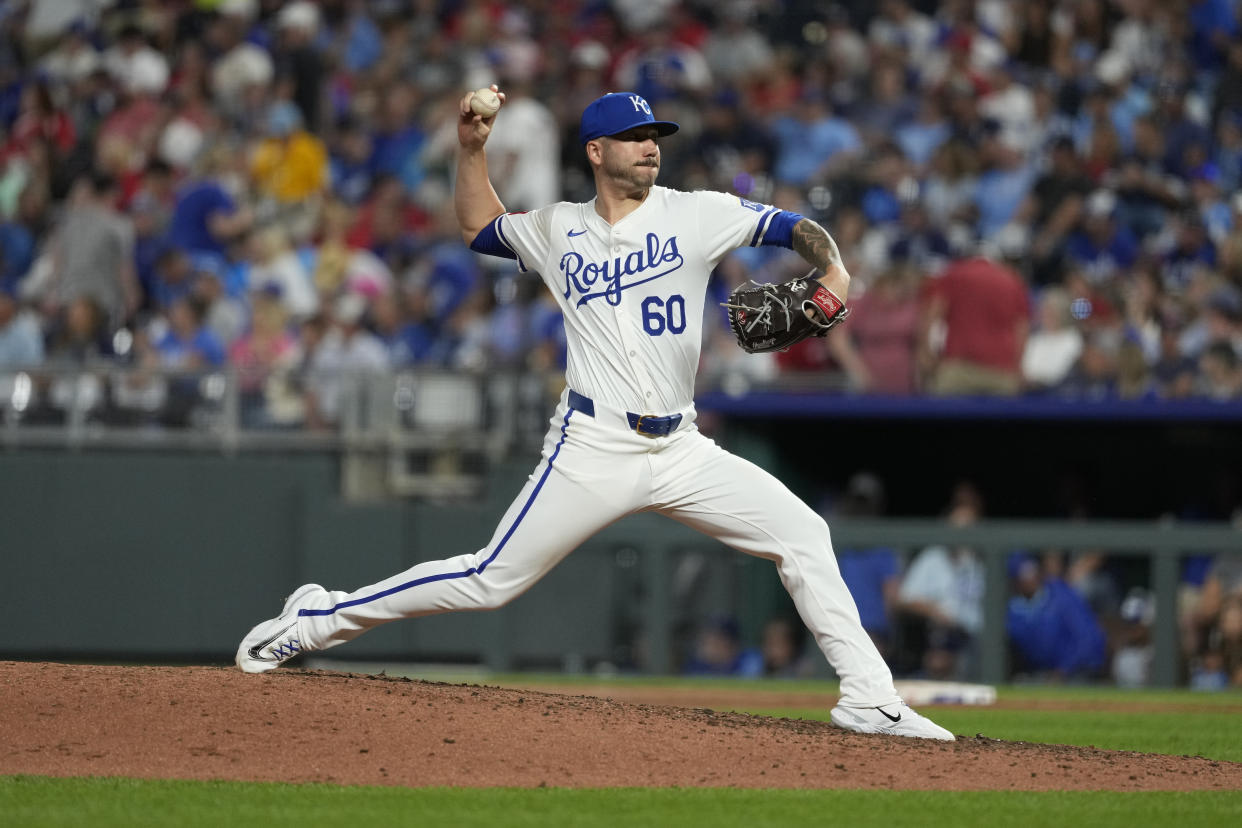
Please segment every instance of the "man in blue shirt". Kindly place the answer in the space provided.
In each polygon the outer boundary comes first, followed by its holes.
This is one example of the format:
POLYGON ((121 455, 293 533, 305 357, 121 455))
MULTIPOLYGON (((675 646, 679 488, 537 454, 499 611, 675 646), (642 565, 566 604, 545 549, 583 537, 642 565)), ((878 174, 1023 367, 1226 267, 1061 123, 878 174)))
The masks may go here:
POLYGON ((1057 679, 1089 677, 1101 671, 1105 662, 1106 643, 1102 628, 1084 599, 1060 578, 1044 576, 1038 561, 1031 556, 1019 555, 1010 560, 1009 570, 1017 593, 1010 598, 1007 616, 1007 629, 1020 671, 1047 675, 1057 679))
MULTIPOLYGON (((191 253, 210 254, 225 260, 228 244, 250 228, 253 220, 251 211, 237 203, 225 185, 225 176, 232 165, 241 163, 232 156, 233 150, 226 147, 212 148, 206 163, 205 174, 202 178, 189 182, 178 191, 167 231, 167 240, 169 244, 191 253)), ((245 153, 237 153, 243 160, 245 153)))

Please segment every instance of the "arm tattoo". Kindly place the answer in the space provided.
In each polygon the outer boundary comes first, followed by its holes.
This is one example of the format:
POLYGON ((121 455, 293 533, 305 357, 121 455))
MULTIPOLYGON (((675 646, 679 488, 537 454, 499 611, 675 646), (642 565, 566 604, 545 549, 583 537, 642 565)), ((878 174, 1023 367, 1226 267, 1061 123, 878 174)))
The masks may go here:
POLYGON ((827 231, 811 219, 804 218, 794 226, 792 233, 792 248, 810 264, 823 272, 833 265, 840 265, 842 261, 838 247, 827 231))

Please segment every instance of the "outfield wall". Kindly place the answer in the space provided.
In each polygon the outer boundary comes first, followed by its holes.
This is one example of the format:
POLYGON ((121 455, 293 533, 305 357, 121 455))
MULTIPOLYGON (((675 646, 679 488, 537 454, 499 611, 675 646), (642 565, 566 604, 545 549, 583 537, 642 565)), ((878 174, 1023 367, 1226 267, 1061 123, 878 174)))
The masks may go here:
MULTIPOLYGON (((451 505, 391 501, 359 504, 342 501, 335 453, 216 455, 119 451, 78 452, 22 450, 0 454, 0 618, 0 657, 47 657, 227 660, 241 635, 257 620, 269 617, 292 587, 310 580, 350 590, 416 564, 480 548, 531 466, 529 458, 496 467, 484 495, 475 504, 451 505)), ((785 600, 771 564, 731 552, 673 522, 654 516, 634 516, 608 528, 568 558, 525 596, 497 612, 455 614, 388 626, 351 643, 344 655, 354 658, 481 661, 498 670, 528 667, 582 669, 605 662, 657 672, 675 670, 678 642, 701 614, 723 607, 737 612, 749 637, 785 600)), ((1005 675, 1003 612, 1007 589, 1003 559, 1012 549, 1087 548, 1152 558, 1152 582, 1157 586, 1156 683, 1171 684, 1177 676, 1173 620, 1179 553, 1242 549, 1242 533, 1224 526, 1179 527, 1142 523, 993 521, 968 529, 952 529, 936 521, 888 520, 833 524, 836 545, 884 544, 911 551, 933 542, 972 543, 989 561, 988 623, 983 636, 981 678, 1000 681, 1005 675)))

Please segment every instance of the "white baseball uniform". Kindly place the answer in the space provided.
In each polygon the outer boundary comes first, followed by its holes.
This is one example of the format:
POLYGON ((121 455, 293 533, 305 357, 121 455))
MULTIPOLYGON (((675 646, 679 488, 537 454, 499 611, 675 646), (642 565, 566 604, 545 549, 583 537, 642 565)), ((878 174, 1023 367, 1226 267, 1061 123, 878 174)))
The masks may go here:
POLYGON ((483 550, 423 564, 351 593, 329 592, 298 612, 302 648, 320 650, 342 643, 383 622, 441 612, 496 608, 517 597, 592 534, 628 514, 655 510, 744 552, 774 561, 799 612, 841 680, 842 706, 873 707, 898 701, 890 671, 861 625, 856 607, 839 573, 826 522, 768 472, 725 451, 697 430, 692 395, 701 346, 706 286, 712 269, 732 248, 763 243, 769 230, 794 215, 721 193, 677 191, 656 186, 638 208, 612 226, 597 214, 593 204, 558 203, 533 212, 500 215, 480 236, 475 248, 517 258, 520 268, 538 270, 562 306, 568 342, 567 384, 545 440, 541 460, 483 550))

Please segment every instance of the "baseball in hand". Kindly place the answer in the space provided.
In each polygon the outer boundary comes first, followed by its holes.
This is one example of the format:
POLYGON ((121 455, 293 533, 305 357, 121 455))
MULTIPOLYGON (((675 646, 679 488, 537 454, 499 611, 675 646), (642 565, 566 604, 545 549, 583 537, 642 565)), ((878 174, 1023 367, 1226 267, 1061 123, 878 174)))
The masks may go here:
POLYGON ((490 88, 480 88, 473 92, 470 105, 473 112, 485 118, 491 117, 497 113, 501 104, 498 94, 490 88))

